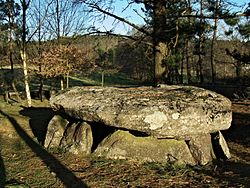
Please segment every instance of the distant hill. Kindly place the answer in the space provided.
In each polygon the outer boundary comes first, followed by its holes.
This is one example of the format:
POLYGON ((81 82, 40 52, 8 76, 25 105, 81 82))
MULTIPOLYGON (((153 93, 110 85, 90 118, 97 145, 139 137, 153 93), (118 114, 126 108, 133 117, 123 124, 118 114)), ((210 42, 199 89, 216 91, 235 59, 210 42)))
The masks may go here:
MULTIPOLYGON (((144 81, 152 79, 153 66, 152 55, 152 48, 141 43, 115 36, 93 35, 86 36, 66 37, 60 39, 62 44, 67 45, 73 45, 80 49, 87 48, 91 49, 89 53, 94 52, 99 56, 103 58, 105 54, 105 61, 108 61, 117 68, 119 72, 126 75, 130 78, 144 81)), ((250 63, 244 65, 233 58, 226 53, 226 48, 232 53, 235 49, 240 53, 250 54, 250 42, 246 43, 243 43, 239 41, 228 41, 218 40, 215 44, 215 62, 216 76, 217 80, 227 80, 234 79, 237 77, 250 77, 250 63)), ((207 41, 205 49, 205 56, 202 64, 205 81, 209 81, 211 79, 210 46, 210 41, 207 41)), ((193 51, 190 64, 192 77, 195 79, 198 57, 194 52, 194 45, 191 44, 193 51)), ((28 52, 29 58, 36 57, 38 54, 38 42, 30 42, 28 48, 28 52)), ((1 58, 0 65, 2 67, 9 64, 6 50, 1 52, 0 53, 1 58)), ((50 48, 51 44, 55 45, 55 39, 50 41, 42 42, 42 49, 50 48)), ((16 48, 14 56, 15 64, 20 65, 19 50, 16 48)), ((179 73, 181 64, 182 62, 184 69, 186 67, 185 63, 187 63, 184 56, 183 59, 179 64, 179 73)), ((98 61, 103 61, 100 57, 98 61)))

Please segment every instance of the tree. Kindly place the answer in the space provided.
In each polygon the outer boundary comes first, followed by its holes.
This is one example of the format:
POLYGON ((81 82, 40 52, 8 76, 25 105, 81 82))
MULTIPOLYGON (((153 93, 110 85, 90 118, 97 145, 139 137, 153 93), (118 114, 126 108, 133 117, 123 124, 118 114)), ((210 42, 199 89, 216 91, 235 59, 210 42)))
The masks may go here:
MULTIPOLYGON (((184 35, 186 36, 185 45, 186 43, 185 47, 186 62, 187 78, 187 83, 190 84, 191 82, 191 68, 190 64, 191 56, 191 40, 190 40, 192 36, 188 34, 190 33, 188 32, 185 34, 184 35)), ((187 2, 189 13, 188 11, 189 15, 191 13, 190 10, 192 10, 191 7, 191 1, 189 0, 187 2)), ((187 24, 188 28, 190 27, 191 23, 191 18, 188 17, 187 20, 187 24)))
POLYGON ((123 41, 118 44, 115 50, 115 61, 119 68, 121 73, 128 75, 131 78, 139 80, 144 82, 146 81, 148 82, 153 80, 153 73, 152 75, 153 69, 152 62, 153 56, 152 51, 152 47, 140 42, 141 41, 135 41, 128 39, 123 41))
POLYGON ((29 83, 28 73, 27 60, 27 23, 26 25, 27 17, 27 12, 30 2, 30 0, 20 0, 20 2, 22 10, 22 27, 21 48, 20 53, 22 61, 23 66, 24 78, 25 91, 26 93, 27 103, 28 107, 31 107, 32 105, 30 90, 29 83))
MULTIPOLYGON (((82 11, 83 6, 76 6, 72 1, 64 0, 51 0, 50 5, 48 10, 48 14, 49 16, 45 24, 46 29, 50 35, 50 38, 55 39, 56 39, 57 45, 61 45, 62 44, 61 39, 68 36, 73 36, 77 34, 78 35, 82 32, 84 31, 84 22, 85 24, 87 14, 82 11)), ((65 89, 64 88, 64 76, 66 76, 67 80, 67 84, 68 82, 68 75, 62 75, 61 80, 61 90, 65 89)))
POLYGON ((47 14, 48 16, 45 21, 44 26, 47 31, 48 35, 48 39, 53 39, 60 40, 60 36, 61 37, 73 36, 78 35, 86 31, 85 25, 87 20, 88 16, 87 12, 84 11, 84 7, 81 5, 78 6, 71 1, 65 0, 46 0, 48 7, 48 12, 47 14))
POLYGON ((198 79, 200 83, 202 83, 204 82, 202 66, 203 58, 204 54, 205 56, 204 51, 205 34, 205 24, 206 26, 205 19, 203 17, 204 6, 203 2, 204 4, 203 0, 200 0, 200 15, 201 15, 199 24, 198 35, 199 36, 198 43, 198 60, 197 64, 198 69, 197 74, 197 81, 198 79))
POLYGON ((50 46, 50 48, 42 52, 41 56, 31 59, 31 63, 36 66, 33 67, 38 67, 40 68, 32 71, 34 71, 39 75, 44 78, 59 78, 70 73, 71 71, 76 70, 88 70, 88 71, 94 68, 95 66, 95 59, 96 55, 92 53, 91 54, 91 49, 86 47, 82 49, 78 49, 80 48, 76 46, 58 45, 53 45, 55 46, 50 46))
MULTIPOLYGON (((249 64, 250 64, 250 54, 249 50, 244 52, 244 46, 240 46, 242 47, 239 49, 235 49, 231 51, 227 48, 226 47, 226 51, 225 49, 227 55, 231 56, 235 61, 233 64, 235 66, 236 74, 237 78, 239 78, 243 75, 241 75, 242 70, 242 66, 249 64)), ((245 48, 249 48, 249 45, 245 47, 245 48)))
POLYGON ((246 16, 245 22, 242 23, 238 25, 238 30, 241 35, 243 38, 244 40, 245 38, 246 42, 250 40, 250 24, 249 20, 250 12, 250 3, 249 3, 247 8, 245 9, 244 13, 246 16))
MULTIPOLYGON (((34 19, 38 22, 38 57, 40 58, 42 54, 41 55, 42 51, 42 24, 43 26, 42 21, 42 17, 41 2, 42 1, 38 0, 38 4, 36 7, 36 5, 34 6, 35 10, 38 14, 33 14, 36 15, 34 19)), ((40 76, 40 81, 39 92, 41 103, 43 100, 43 78, 44 77, 40 76)), ((39 70, 40 74, 42 70, 42 66, 40 65, 39 65, 39 70)), ((46 10, 45 12, 45 16, 47 14, 46 10)))
MULTIPOLYGON (((233 45, 233 49, 229 50, 231 49, 226 48, 225 50, 227 55, 233 58, 235 62, 232 63, 235 67, 237 79, 241 77, 242 67, 243 66, 250 63, 249 62, 250 57, 249 50, 244 50, 249 48, 249 44, 248 44, 250 36, 250 23, 249 25, 248 17, 241 19, 243 18, 237 17, 230 17, 232 18, 228 18, 224 19, 225 24, 229 27, 228 28, 225 32, 225 35, 230 39, 237 42, 238 40, 238 43, 234 43, 237 45, 233 45)), ((248 6, 243 14, 248 15, 249 7, 248 6)))
POLYGON ((173 62, 173 56, 176 51, 179 42, 181 29, 180 28, 181 26, 179 16, 190 12, 190 6, 184 1, 173 1, 175 0, 167 1, 163 0, 159 1, 155 0, 151 1, 145 0, 143 1, 134 1, 137 3, 143 3, 145 7, 146 14, 149 18, 149 25, 152 29, 152 35, 151 33, 153 47, 154 61, 154 84, 156 85, 159 83, 165 82, 169 80, 168 76, 171 75, 173 70, 169 62, 173 62))
POLYGON ((96 65, 99 67, 96 69, 100 69, 102 77, 102 88, 104 85, 105 74, 115 72, 117 72, 117 70, 113 60, 114 60, 115 53, 115 49, 111 49, 107 48, 108 49, 97 48, 96 53, 99 56, 95 58, 96 65))
MULTIPOLYGON (((154 75, 154 85, 157 85, 159 83, 164 82, 164 78, 167 73, 167 67, 165 63, 167 56, 171 54, 171 50, 177 45, 178 39, 178 21, 176 21, 180 12, 184 10, 182 9, 176 12, 176 6, 182 5, 183 1, 180 3, 172 0, 168 2, 164 0, 139 0, 131 1, 128 6, 132 5, 133 3, 142 4, 145 6, 144 12, 148 15, 148 19, 145 18, 149 26, 143 27, 139 26, 133 23, 126 19, 112 13, 112 6, 107 3, 112 3, 112 1, 98 1, 100 2, 92 1, 76 0, 75 2, 87 4, 91 9, 99 12, 107 16, 110 16, 117 20, 129 25, 145 35, 151 38, 150 41, 147 41, 153 49, 154 59, 153 57, 154 75), (105 3, 109 5, 105 7, 105 3), (172 15, 169 17, 166 15, 172 15), (174 6, 171 5, 174 4, 174 6)), ((113 31, 107 31, 108 34, 113 31)))
POLYGON ((16 93, 19 100, 20 100, 19 94, 18 94, 15 83, 14 70, 14 56, 13 58, 14 52, 14 43, 19 39, 15 37, 18 36, 18 31, 19 33, 20 28, 17 21, 20 14, 20 8, 19 4, 14 2, 14 0, 7 0, 5 1, 1 1, 0 4, 1 9, 0 10, 1 18, 3 22, 2 28, 6 35, 7 39, 6 43, 7 47, 7 53, 8 59, 11 69, 11 71, 7 73, 8 74, 8 82, 9 84, 6 83, 6 91, 5 98, 8 102, 8 92, 10 85, 12 88, 16 93))
POLYGON ((8 0, 4 1, 2 0, 0 3, 1 10, 1 14, 2 20, 4 20, 3 24, 4 28, 3 28, 7 33, 8 31, 8 50, 9 54, 8 55, 11 68, 12 73, 14 70, 13 65, 14 67, 13 56, 13 46, 14 36, 18 34, 17 33, 19 28, 17 21, 17 19, 20 14, 20 8, 19 4, 15 3, 14 0, 8 0))
MULTIPOLYGON (((207 0, 206 9, 207 7, 208 16, 213 19, 213 25, 212 29, 213 29, 211 41, 210 61, 211 67, 211 73, 212 83, 214 83, 216 78, 215 53, 214 52, 218 33, 219 21, 223 19, 226 22, 232 27, 234 25, 239 21, 241 17, 244 17, 248 15, 246 13, 242 13, 232 12, 233 11, 229 9, 236 6, 237 8, 237 4, 233 4, 229 1, 225 0, 207 0)), ((230 30, 225 34, 230 35, 231 35, 233 31, 234 30, 230 30)))
POLYGON ((222 0, 210 0, 208 1, 209 5, 209 9, 211 10, 214 17, 214 21, 213 32, 211 42, 211 50, 210 54, 211 62, 211 73, 212 83, 216 82, 215 81, 216 72, 215 68, 214 59, 215 59, 214 54, 214 48, 217 36, 218 26, 219 14, 220 16, 221 12, 222 0))

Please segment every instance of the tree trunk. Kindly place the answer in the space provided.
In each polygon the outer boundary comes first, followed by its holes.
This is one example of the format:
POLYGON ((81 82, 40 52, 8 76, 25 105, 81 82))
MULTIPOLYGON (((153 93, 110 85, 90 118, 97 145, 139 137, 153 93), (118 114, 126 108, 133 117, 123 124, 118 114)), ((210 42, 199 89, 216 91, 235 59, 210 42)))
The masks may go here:
MULTIPOLYGON (((39 93, 40 100, 42 103, 43 99, 43 79, 42 74, 38 77, 40 77, 39 80, 40 80, 39 93)), ((42 68, 40 64, 39 66, 39 70, 41 74, 41 72, 42 68)))
POLYGON ((165 36, 166 20, 166 1, 164 0, 154 0, 153 3, 153 22, 154 20, 153 27, 153 41, 154 61, 154 85, 156 85, 159 83, 163 82, 164 78, 164 76, 166 73, 166 66, 163 65, 163 61, 166 57, 167 52, 167 48, 165 36))
POLYGON ((40 80, 39 93, 40 101, 43 102, 43 80, 42 76, 40 76, 40 80))
POLYGON ((14 76, 14 67, 13 56, 13 52, 12 39, 11 34, 10 32, 9 46, 9 60, 11 67, 11 71, 14 76))
POLYGON ((27 63, 27 59, 26 50, 24 47, 21 51, 21 56, 23 64, 24 80, 25 89, 27 101, 28 107, 31 107, 32 105, 30 91, 28 79, 28 74, 27 63))
POLYGON ((242 66, 241 68, 242 65, 240 61, 237 61, 236 64, 236 76, 238 80, 239 80, 241 76, 242 66))
MULTIPOLYGON (((212 83, 215 83, 215 78, 216 74, 214 59, 215 61, 214 52, 214 48, 216 37, 217 29, 214 29, 213 35, 211 43, 211 51, 210 56, 211 60, 210 65, 211 63, 211 79, 212 83)), ((215 21, 215 27, 217 27, 217 21, 215 21)))
POLYGON ((188 39, 186 41, 186 63, 187 77, 187 83, 190 84, 191 82, 191 75, 190 60, 190 53, 189 49, 190 47, 190 43, 188 39))
MULTIPOLYGON (((182 56, 181 63, 181 69, 180 82, 182 85, 184 82, 184 58, 185 60, 184 56, 182 56)), ((183 48, 183 54, 185 54, 185 48, 183 48)))
POLYGON ((215 16, 214 23, 214 27, 212 39, 211 44, 211 51, 210 55, 211 59, 211 78, 212 83, 215 83, 216 72, 215 68, 215 64, 214 49, 215 44, 217 35, 218 20, 218 16, 219 6, 221 4, 221 0, 216 0, 215 10, 214 15, 215 16))
POLYGON ((27 2, 24 0, 21 1, 22 7, 22 14, 23 12, 22 19, 22 47, 20 53, 23 65, 24 79, 25 90, 26 94, 28 108, 32 106, 30 90, 29 85, 28 74, 27 61, 26 44, 26 32, 27 34, 26 25, 26 12, 30 1, 27 2))
POLYGON ((69 73, 67 73, 66 76, 66 88, 69 88, 69 73))
POLYGON ((165 43, 161 43, 161 42, 156 45, 155 55, 154 59, 155 57, 155 78, 156 84, 160 83, 164 81, 164 77, 166 73, 166 66, 163 65, 163 62, 166 56, 167 50, 167 45, 165 43))
POLYGON ((101 86, 104 87, 104 71, 102 71, 102 75, 101 73, 102 77, 101 82, 101 86))
MULTIPOLYGON (((187 35, 186 42, 185 41, 186 45, 186 62, 187 78, 187 83, 190 84, 191 82, 191 73, 190 58, 191 60, 190 49, 191 44, 190 41, 191 39, 189 35, 187 35)), ((186 2, 188 3, 188 7, 191 11, 192 8, 191 5, 191 1, 189 0, 186 2)), ((188 19, 188 23, 191 24, 191 22, 190 18, 186 18, 188 19)))
MULTIPOLYGON (((57 23, 56 27, 57 43, 58 46, 62 45, 61 44, 61 40, 60 25, 60 9, 59 0, 56 0, 56 25, 57 23)), ((61 75, 60 78, 60 84, 61 90, 64 90, 64 76, 66 75, 61 75)))
MULTIPOLYGON (((41 18, 41 4, 40 0, 39 0, 38 5, 38 11, 39 9, 38 16, 39 21, 38 30, 38 54, 40 59, 42 53, 41 50, 41 39, 42 41, 41 32, 41 21, 42 23, 41 18)), ((40 64, 39 67, 40 77, 39 75, 40 80, 39 93, 40 101, 43 102, 43 83, 42 68, 42 64, 40 64)))
POLYGON ((13 56, 13 43, 12 36, 14 21, 13 12, 12 10, 13 8, 10 1, 9 0, 5 1, 7 2, 8 11, 9 15, 8 13, 9 34, 9 62, 10 60, 11 69, 12 73, 14 73, 14 69, 13 56))
POLYGON ((60 84, 61 90, 64 90, 64 79, 62 75, 60 78, 60 84))
POLYGON ((60 43, 60 40, 59 42, 60 38, 60 18, 59 13, 60 15, 59 10, 59 0, 56 0, 56 18, 57 24, 56 28, 57 36, 58 43, 60 43))
POLYGON ((13 6, 9 0, 7 0, 6 3, 7 3, 8 11, 9 14, 8 15, 9 32, 9 43, 8 41, 9 47, 9 53, 8 55, 11 68, 11 85, 13 90, 16 94, 17 97, 20 102, 21 100, 21 99, 15 85, 15 80, 14 69, 13 52, 13 39, 12 35, 13 31, 14 19, 13 11, 14 7, 13 6))
POLYGON ((204 30, 203 26, 204 22, 203 13, 203 0, 200 0, 200 16, 201 14, 200 23, 200 27, 201 27, 199 31, 199 45, 198 60, 198 64, 197 62, 198 66, 197 65, 198 69, 198 73, 197 78, 199 82, 199 83, 203 83, 204 82, 203 73, 203 69, 202 65, 204 53, 204 41, 205 39, 204 34, 204 30))

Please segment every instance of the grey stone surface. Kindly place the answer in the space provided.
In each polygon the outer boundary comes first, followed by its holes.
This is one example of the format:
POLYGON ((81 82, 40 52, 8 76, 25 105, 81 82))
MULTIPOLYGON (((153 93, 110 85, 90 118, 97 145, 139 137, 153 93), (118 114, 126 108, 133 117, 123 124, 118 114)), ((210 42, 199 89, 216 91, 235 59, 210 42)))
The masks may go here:
POLYGON ((196 164, 196 163, 192 156, 188 147, 184 141, 178 141, 174 139, 159 139, 151 137, 137 137, 131 134, 127 131, 123 131, 119 130, 114 133, 105 139, 101 143, 95 151, 94 154, 105 157, 113 159, 126 159, 135 160, 143 162, 174 162, 178 164, 188 164, 192 165, 196 164))
POLYGON ((187 86, 165 86, 157 88, 147 87, 132 88, 96 87, 76 87, 66 91, 51 98, 50 102, 53 109, 58 111, 62 111, 75 118, 90 122, 101 122, 106 125, 129 130, 133 130, 142 132, 157 138, 184 138, 191 135, 207 134, 230 128, 232 118, 231 105, 230 100, 221 95, 211 91, 195 87, 187 86))
POLYGON ((189 148, 192 155, 197 162, 197 163, 201 165, 205 165, 212 161, 214 159, 216 159, 215 154, 214 154, 212 145, 211 136, 210 134, 205 134, 207 135, 200 135, 192 136, 190 140, 188 142, 189 148))
POLYGON ((64 133, 64 135, 61 141, 60 147, 64 148, 70 152, 76 154, 87 155, 91 153, 91 150, 93 143, 92 131, 90 126, 88 123, 84 122, 79 122, 81 123, 74 123, 68 126, 64 133))
POLYGON ((66 127, 69 122, 65 119, 59 115, 55 115, 50 121, 48 125, 45 141, 44 145, 46 148, 59 147, 60 145, 61 140, 63 137, 64 132, 66 127))
POLYGON ((220 131, 217 132, 212 134, 212 138, 213 146, 215 153, 216 157, 219 158, 226 160, 227 159, 231 158, 231 155, 226 141, 224 137, 220 131))

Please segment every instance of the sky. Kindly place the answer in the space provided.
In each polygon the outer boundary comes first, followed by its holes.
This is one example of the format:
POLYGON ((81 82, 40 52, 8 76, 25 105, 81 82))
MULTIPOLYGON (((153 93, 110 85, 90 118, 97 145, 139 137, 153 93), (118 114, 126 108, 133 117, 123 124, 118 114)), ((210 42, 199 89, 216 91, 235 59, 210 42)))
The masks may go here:
MULTIPOLYGON (((133 4, 133 6, 131 6, 127 7, 128 3, 127 4, 127 0, 117 0, 115 1, 114 10, 114 14, 118 15, 121 17, 125 18, 130 21, 130 22, 135 23, 138 25, 142 25, 145 23, 141 17, 135 12, 136 9, 139 14, 143 14, 141 10, 142 6, 140 5, 133 4)), ((124 34, 126 34, 131 31, 131 27, 126 24, 122 23, 117 24, 117 22, 114 22, 114 19, 109 17, 109 18, 106 19, 103 24, 101 24, 100 23, 101 27, 99 28, 110 30, 108 29, 114 28, 115 33, 124 34), (104 25, 104 27, 102 27, 102 25, 104 25)))
MULTIPOLYGON (((114 14, 118 15, 129 20, 130 22, 135 23, 138 25, 143 25, 144 23, 143 19, 137 14, 136 13, 134 10, 135 9, 141 14, 143 14, 141 10, 142 6, 140 5, 134 5, 129 7, 128 6, 126 10, 122 10, 128 5, 127 0, 117 0, 114 2, 116 2, 114 6, 115 7, 114 14)), ((114 19, 109 17, 109 18, 106 19, 103 24, 101 24, 98 26, 101 30, 106 31, 104 30, 109 30, 113 28, 115 33, 124 34, 126 34, 131 31, 131 27, 123 23, 115 24, 114 19)), ((230 0, 233 2, 242 5, 246 4, 245 9, 247 6, 247 5, 250 1, 248 0, 230 0)), ((237 11, 242 11, 239 9, 237 9, 237 11)))

